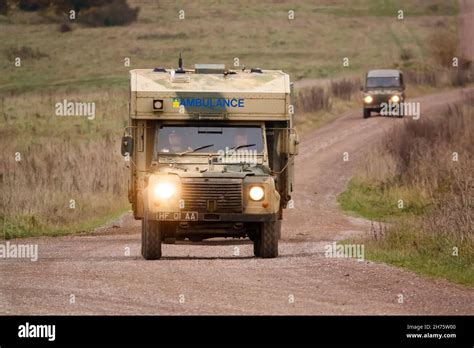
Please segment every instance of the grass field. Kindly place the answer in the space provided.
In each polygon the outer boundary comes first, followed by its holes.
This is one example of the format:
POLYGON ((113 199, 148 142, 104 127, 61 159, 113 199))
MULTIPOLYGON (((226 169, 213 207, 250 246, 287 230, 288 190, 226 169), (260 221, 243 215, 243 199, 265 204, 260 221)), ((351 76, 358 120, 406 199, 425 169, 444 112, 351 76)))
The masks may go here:
POLYGON ((391 133, 376 146, 377 150, 368 156, 356 177, 352 179, 347 188, 337 199, 343 209, 376 222, 369 237, 356 241, 365 244, 366 258, 408 268, 414 271, 436 277, 442 277, 461 284, 474 285, 474 239, 473 226, 474 206, 473 202, 474 192, 473 180, 474 162, 472 151, 474 144, 473 138, 474 94, 463 102, 451 107, 449 111, 439 117, 416 122, 407 122, 401 129, 391 133))
MULTIPOLYGON (((87 28, 71 21, 72 32, 61 33, 57 28, 67 19, 51 19, 51 13, 27 13, 14 10, 7 16, 0 16, 0 145, 3 150, 0 155, 0 224, 4 238, 46 234, 60 234, 87 230, 128 209, 127 196, 127 168, 117 148, 127 119, 128 73, 129 69, 162 66, 176 66, 179 52, 183 53, 185 67, 191 67, 196 63, 223 63, 232 68, 235 58, 239 58, 240 66, 279 69, 289 72, 293 81, 303 78, 334 79, 344 77, 361 77, 367 69, 376 67, 437 68, 439 63, 429 43, 435 34, 443 33, 453 42, 457 42, 457 0, 403 0, 303 1, 288 3, 281 1, 246 1, 237 3, 220 1, 183 2, 135 0, 129 2, 132 7, 140 6, 138 21, 126 27, 87 28), (54 105, 64 99, 81 102, 95 102, 97 107, 95 120, 54 116, 54 105), (401 8, 404 12, 404 20, 397 20, 397 12, 401 8), (14 66, 16 56, 21 57, 21 67, 14 66), (349 67, 343 67, 343 57, 349 57, 349 67), (184 10, 185 19, 177 19, 180 10, 184 10), (294 20, 287 18, 290 10, 294 11, 294 20), (70 209, 70 200, 76 201, 76 208, 70 209), (130 58, 130 66, 125 66, 124 60, 130 58)), ((300 115, 297 121, 303 131, 325 123, 357 104, 358 100, 345 101, 335 98, 332 103, 332 109, 300 115)))
POLYGON ((417 0, 386 1, 372 0, 342 1, 325 0, 316 2, 298 1, 288 4, 282 1, 255 1, 233 2, 210 1, 196 2, 149 1, 139 0, 128 3, 141 8, 137 22, 125 27, 86 28, 73 24, 73 32, 62 33, 58 32, 58 23, 52 23, 46 18, 36 13, 14 13, 0 20, 1 54, 5 49, 25 46, 37 50, 46 56, 38 59, 24 59, 22 68, 15 68, 11 57, 5 54, 0 61, 0 85, 2 90, 37 90, 46 87, 122 88, 126 88, 129 68, 124 66, 124 57, 131 58, 131 67, 176 66, 179 52, 183 52, 185 65, 191 66, 195 63, 224 63, 229 67, 233 66, 234 58, 239 58, 241 66, 280 69, 291 74, 293 81, 305 77, 332 78, 349 74, 361 74, 368 69, 376 67, 390 67, 400 65, 402 52, 408 52, 412 58, 410 64, 420 63, 429 64, 431 60, 428 44, 430 37, 443 31, 448 31, 456 42, 457 1, 433 0, 429 1, 417 0), (398 20, 396 12, 400 9, 404 11, 404 20, 398 20), (343 67, 343 57, 349 57, 349 67, 343 67), (288 10, 294 10, 294 20, 288 19, 288 10), (179 10, 184 10, 185 19, 178 19, 179 10))

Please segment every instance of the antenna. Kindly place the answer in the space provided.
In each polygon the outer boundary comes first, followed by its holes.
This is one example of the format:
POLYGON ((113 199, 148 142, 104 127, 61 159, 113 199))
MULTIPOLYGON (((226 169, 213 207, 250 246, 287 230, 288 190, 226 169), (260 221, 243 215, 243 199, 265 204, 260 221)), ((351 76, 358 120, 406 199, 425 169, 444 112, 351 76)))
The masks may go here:
POLYGON ((183 64, 181 52, 180 53, 178 62, 178 66, 179 66, 177 70, 176 69, 176 73, 185 73, 184 69, 183 68, 183 64))

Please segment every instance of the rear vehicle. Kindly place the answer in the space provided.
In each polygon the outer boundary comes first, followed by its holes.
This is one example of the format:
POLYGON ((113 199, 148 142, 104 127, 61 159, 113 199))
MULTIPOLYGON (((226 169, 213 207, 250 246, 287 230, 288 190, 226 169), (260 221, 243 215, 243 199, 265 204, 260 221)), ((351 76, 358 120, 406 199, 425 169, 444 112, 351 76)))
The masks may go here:
POLYGON ((367 118, 371 116, 371 112, 380 112, 384 103, 393 105, 396 104, 403 103, 405 99, 405 85, 403 79, 403 75, 401 71, 392 69, 380 69, 376 70, 371 70, 367 73, 365 81, 365 86, 361 87, 363 94, 363 117, 367 118))

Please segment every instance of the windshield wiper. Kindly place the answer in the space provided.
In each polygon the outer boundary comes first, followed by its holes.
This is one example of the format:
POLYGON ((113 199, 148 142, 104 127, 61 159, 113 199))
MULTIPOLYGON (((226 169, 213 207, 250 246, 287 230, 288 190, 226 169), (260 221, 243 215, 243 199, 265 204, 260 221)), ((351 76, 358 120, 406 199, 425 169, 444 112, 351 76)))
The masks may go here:
POLYGON ((214 146, 214 144, 211 144, 207 145, 201 146, 195 149, 191 149, 177 154, 179 155, 177 156, 181 156, 188 153, 192 153, 196 151, 200 150, 214 146))
POLYGON ((243 144, 245 145, 241 145, 235 146, 229 149, 230 150, 237 150, 245 147, 249 147, 256 146, 256 144, 243 144))

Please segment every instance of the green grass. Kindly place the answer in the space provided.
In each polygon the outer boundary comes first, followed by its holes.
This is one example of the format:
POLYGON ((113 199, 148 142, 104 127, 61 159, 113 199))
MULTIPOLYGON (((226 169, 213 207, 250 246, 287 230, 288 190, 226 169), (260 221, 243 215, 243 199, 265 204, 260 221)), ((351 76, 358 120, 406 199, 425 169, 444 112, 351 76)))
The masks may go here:
POLYGON ((474 286, 474 263, 472 251, 472 246, 469 241, 451 240, 439 236, 421 233, 423 228, 420 224, 420 218, 429 211, 429 203, 421 193, 412 188, 402 188, 393 184, 385 185, 369 184, 360 179, 354 178, 349 183, 345 191, 338 196, 338 201, 342 209, 352 214, 383 223, 388 225, 374 227, 373 237, 356 240, 350 240, 342 242, 349 244, 365 244, 365 259, 381 262, 408 269, 416 273, 436 278, 443 278, 455 283, 474 286), (398 209, 397 202, 400 197, 404 197, 405 209, 398 209), (453 256, 453 247, 458 247, 458 256, 453 256))
POLYGON ((458 5, 456 1, 434 2, 427 3, 427 1, 417 0, 352 0, 349 6, 340 6, 344 1, 323 2, 316 11, 332 14, 336 16, 349 16, 353 17, 358 16, 363 17, 367 16, 388 17, 392 17, 398 13, 398 10, 403 10, 406 17, 432 15, 440 14, 452 16, 458 14, 458 5))
POLYGON ((93 78, 84 78, 65 80, 60 80, 52 82, 45 80, 43 76, 38 77, 38 79, 29 79, 25 76, 21 76, 21 78, 15 79, 9 84, 7 84, 0 86, 0 92, 5 91, 20 93, 43 90, 65 91, 73 85, 74 89, 79 91, 88 90, 98 90, 106 88, 108 90, 114 89, 123 90, 127 90, 129 83, 129 78, 128 73, 121 76, 105 76, 93 78), (27 78, 26 82, 23 78, 27 78))
POLYGON ((45 223, 42 217, 36 217, 35 215, 27 216, 28 215, 20 216, 0 217, 0 224, 3 235, 0 236, 0 239, 7 239, 44 236, 58 236, 91 231, 98 227, 103 226, 110 222, 114 221, 120 217, 124 212, 130 209, 128 204, 124 205, 115 211, 103 212, 99 215, 80 221, 65 222, 55 225, 45 223))
POLYGON ((429 201, 423 198, 422 194, 413 190, 404 189, 403 187, 391 186, 385 187, 381 184, 368 183, 358 178, 355 178, 350 181, 346 190, 338 196, 338 201, 343 209, 354 213, 367 219, 381 221, 387 221, 393 218, 411 215, 421 215, 429 205, 429 201), (403 200, 403 206, 399 206, 399 200, 403 200))
POLYGON ((422 275, 426 275, 435 278, 443 278, 455 283, 472 286, 474 286, 474 270, 472 256, 466 255, 464 250, 460 247, 460 254, 454 257, 452 249, 446 248, 439 250, 437 245, 433 243, 426 245, 427 251, 421 252, 414 247, 406 246, 403 248, 395 248, 389 245, 383 245, 373 242, 365 243, 365 257, 368 259, 393 265, 398 267, 402 267, 422 275))

